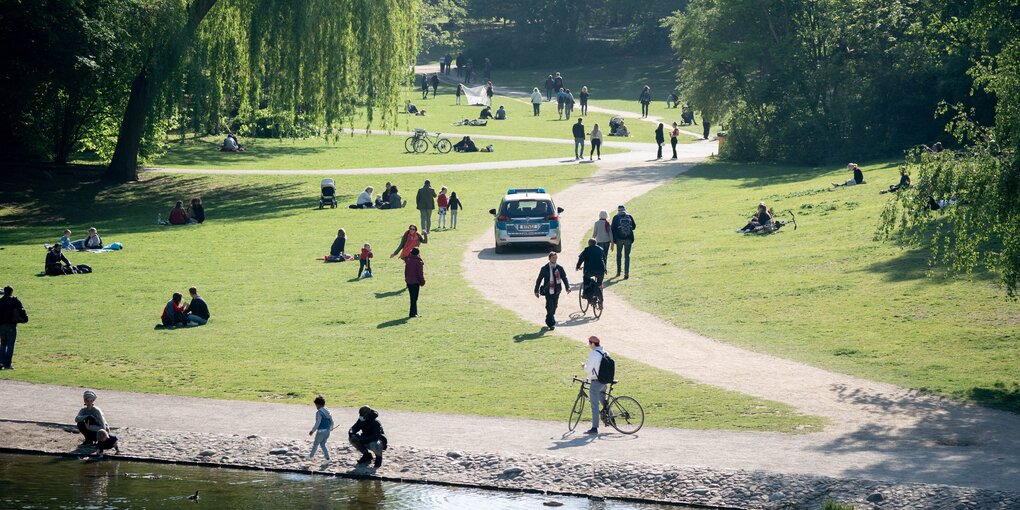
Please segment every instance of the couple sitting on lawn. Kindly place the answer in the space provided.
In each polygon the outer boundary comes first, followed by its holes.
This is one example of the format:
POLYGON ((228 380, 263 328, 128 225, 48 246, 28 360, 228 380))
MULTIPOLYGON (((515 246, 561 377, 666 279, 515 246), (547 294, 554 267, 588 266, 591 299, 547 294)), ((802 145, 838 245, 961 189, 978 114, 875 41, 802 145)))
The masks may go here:
POLYGON ((185 209, 182 201, 177 201, 175 205, 169 213, 167 221, 161 222, 161 224, 168 225, 175 225, 198 224, 203 223, 205 219, 204 208, 201 198, 193 198, 190 202, 189 208, 185 209))
POLYGON ((171 300, 165 305, 161 318, 161 323, 162 327, 195 326, 206 324, 210 317, 208 305, 198 293, 196 288, 193 287, 189 289, 191 297, 191 302, 185 306, 182 302, 183 296, 179 293, 174 293, 171 300))
POLYGON ((373 208, 382 209, 395 209, 404 207, 406 204, 399 193, 397 186, 387 182, 382 195, 375 197, 374 202, 372 195, 374 188, 369 185, 359 196, 356 203, 349 206, 350 208, 355 209, 373 208))
POLYGON ((65 230, 59 241, 60 247, 64 250, 80 251, 89 250, 101 250, 105 248, 112 249, 120 249, 119 243, 114 243, 108 247, 104 246, 103 242, 95 227, 90 227, 88 231, 87 237, 79 240, 71 241, 72 232, 68 229, 65 230))

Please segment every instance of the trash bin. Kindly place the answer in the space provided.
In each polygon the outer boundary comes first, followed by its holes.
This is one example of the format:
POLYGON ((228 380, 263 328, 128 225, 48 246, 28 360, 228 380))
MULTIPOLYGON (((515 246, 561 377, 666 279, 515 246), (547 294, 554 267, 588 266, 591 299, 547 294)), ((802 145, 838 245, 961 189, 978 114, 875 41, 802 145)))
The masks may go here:
POLYGON ((722 152, 721 151, 725 143, 725 139, 727 134, 725 131, 721 131, 717 133, 718 147, 718 151, 722 152))

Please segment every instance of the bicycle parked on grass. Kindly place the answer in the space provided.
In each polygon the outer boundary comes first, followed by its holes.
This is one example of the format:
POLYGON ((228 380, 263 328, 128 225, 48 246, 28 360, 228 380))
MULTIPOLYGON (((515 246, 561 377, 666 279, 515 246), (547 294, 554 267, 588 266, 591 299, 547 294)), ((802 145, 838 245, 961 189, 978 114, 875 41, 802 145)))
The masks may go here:
POLYGON ((584 315, 590 307, 596 319, 600 318, 603 308, 604 299, 602 289, 598 284, 596 277, 590 276, 585 278, 581 285, 581 292, 578 292, 579 300, 579 308, 584 315))
POLYGON ((422 153, 427 152, 430 146, 442 154, 448 153, 452 150, 453 146, 452 142, 447 138, 442 138, 441 133, 437 133, 431 138, 425 129, 415 129, 414 134, 405 140, 405 150, 409 153, 422 153))
MULTIPOLYGON (((601 422, 624 434, 634 434, 642 428, 644 421, 644 410, 637 400, 629 396, 612 396, 613 386, 619 382, 615 380, 608 384, 600 410, 601 422)), ((573 431, 586 411, 590 413, 589 391, 588 393, 589 381, 574 376, 572 384, 576 382, 582 383, 572 408, 568 422, 568 430, 573 431)))

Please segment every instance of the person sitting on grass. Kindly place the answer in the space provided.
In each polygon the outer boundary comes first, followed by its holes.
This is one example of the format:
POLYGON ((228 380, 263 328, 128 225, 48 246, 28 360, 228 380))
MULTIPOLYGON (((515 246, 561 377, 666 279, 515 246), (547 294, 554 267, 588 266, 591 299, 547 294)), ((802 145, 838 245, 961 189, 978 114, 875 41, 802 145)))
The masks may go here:
POLYGON ((382 463, 382 452, 388 448, 388 442, 383 427, 378 420, 378 413, 374 410, 367 406, 362 406, 359 410, 359 419, 348 431, 349 441, 362 455, 357 464, 366 464, 372 460, 372 453, 375 454, 374 467, 379 468, 382 463))
POLYGON ((406 204, 399 192, 398 187, 394 185, 390 187, 390 192, 388 198, 384 203, 385 205, 384 209, 398 209, 403 208, 406 204))
POLYGON ((490 106, 485 106, 481 111, 479 117, 479 119, 485 120, 486 119, 493 119, 493 117, 490 106))
POLYGON ((763 201, 758 204, 757 212, 751 218, 746 225, 737 231, 739 233, 745 233, 752 232, 760 228, 771 224, 773 220, 772 214, 763 201))
POLYGON ((500 105, 495 115, 494 119, 497 120, 506 120, 506 112, 504 108, 504 106, 500 105))
POLYGON ((863 176, 863 172, 861 171, 856 163, 849 163, 847 169, 853 172, 853 177, 845 182, 841 184, 837 183, 832 183, 833 187, 848 186, 852 186, 862 184, 867 184, 863 176))
POLYGON ((898 184, 894 185, 890 185, 888 190, 879 191, 881 195, 882 194, 900 191, 898 190, 909 188, 911 184, 911 180, 909 175, 905 166, 900 166, 900 180, 898 184))
POLYGON ((96 227, 90 227, 87 232, 87 236, 82 243, 82 249, 88 250, 103 249, 103 243, 101 238, 98 234, 96 227))
POLYGON ((426 110, 420 110, 413 104, 408 99, 406 102, 406 113, 411 114, 418 116, 426 116, 426 110))
POLYGON ((83 394, 84 406, 74 418, 78 429, 84 437, 83 446, 95 445, 97 449, 96 456, 102 458, 105 450, 112 448, 119 454, 118 437, 110 435, 110 428, 101 410, 94 405, 97 395, 93 390, 86 390, 83 394))
POLYGON ((456 144, 455 144, 453 148, 455 152, 478 152, 479 150, 475 144, 470 138, 469 136, 464 136, 462 140, 456 144))
POLYGON ((206 301, 198 293, 196 287, 190 287, 189 291, 191 299, 185 311, 186 316, 189 323, 194 323, 198 325, 205 325, 208 321, 210 317, 210 312, 206 301))
POLYGON ((239 143, 236 136, 232 134, 228 134, 224 140, 221 150, 223 152, 240 152, 244 150, 244 149, 239 143))
POLYGON ((55 276, 57 275, 72 274, 74 271, 73 267, 65 255, 63 255, 61 246, 59 244, 51 247, 46 256, 44 271, 46 275, 55 276))
POLYGON ((329 258, 334 259, 341 258, 344 254, 346 239, 346 233, 344 229, 340 228, 337 233, 337 235, 331 246, 329 254, 329 258))
POLYGON ((65 229, 57 244, 58 244, 65 250, 75 250, 77 249, 72 240, 71 242, 72 231, 65 229))
POLYGON ((200 224, 204 222, 205 218, 204 208, 201 198, 196 197, 192 199, 186 213, 188 222, 200 224))
POLYGON ((374 188, 368 185, 362 193, 360 193, 355 204, 350 205, 349 208, 353 209, 374 208, 373 195, 374 188))
POLYGON ((187 326, 189 321, 182 302, 183 295, 175 292, 165 306, 161 318, 162 326, 166 327, 187 326))
POLYGON ((187 214, 182 201, 177 201, 175 205, 171 210, 168 216, 168 221, 170 225, 184 225, 188 223, 187 214))

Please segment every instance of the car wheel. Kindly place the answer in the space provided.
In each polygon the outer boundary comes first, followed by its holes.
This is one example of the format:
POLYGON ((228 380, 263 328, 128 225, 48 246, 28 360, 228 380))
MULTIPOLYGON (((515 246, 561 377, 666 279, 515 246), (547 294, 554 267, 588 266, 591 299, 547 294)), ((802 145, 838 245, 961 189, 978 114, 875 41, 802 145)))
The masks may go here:
POLYGON ((494 250, 496 254, 503 254, 507 252, 507 247, 504 245, 496 245, 494 250))
POLYGON ((557 245, 552 246, 552 251, 556 253, 560 253, 562 249, 562 243, 555 244, 557 245))

